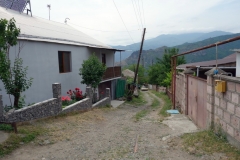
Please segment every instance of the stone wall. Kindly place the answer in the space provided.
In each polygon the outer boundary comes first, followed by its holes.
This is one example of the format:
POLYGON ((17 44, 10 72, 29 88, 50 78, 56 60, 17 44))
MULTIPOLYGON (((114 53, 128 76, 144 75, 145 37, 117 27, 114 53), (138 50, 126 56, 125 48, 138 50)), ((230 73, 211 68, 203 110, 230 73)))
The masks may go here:
POLYGON ((92 100, 93 96, 92 91, 90 87, 87 87, 86 90, 87 97, 84 99, 66 107, 62 110, 61 91, 61 84, 53 84, 52 86, 53 94, 53 98, 45 101, 41 102, 35 104, 21 109, 15 110, 14 109, 6 113, 4 113, 3 108, 2 97, 0 94, 0 122, 8 123, 21 122, 33 120, 41 118, 49 117, 58 115, 58 114, 62 113, 64 114, 77 111, 85 111, 95 107, 110 105, 111 103, 110 89, 108 87, 106 90, 106 97, 100 101, 92 105, 92 100))
POLYGON ((208 126, 215 129, 217 132, 220 128, 227 136, 227 140, 228 138, 229 142, 238 147, 240 147, 240 79, 235 77, 223 76, 222 74, 219 78, 219 76, 213 76, 212 74, 208 74, 207 81, 207 93, 208 97, 207 102, 207 111, 208 115, 207 116, 208 126), (224 93, 220 93, 216 91, 215 90, 215 80, 220 78, 225 81, 226 81, 227 85, 226 92, 224 93))
POLYGON ((64 108, 63 109, 61 113, 64 114, 72 112, 81 111, 86 111, 92 108, 92 103, 90 98, 86 98, 82 100, 68 106, 64 108))
POLYGON ((92 108, 98 107, 102 107, 107 105, 111 105, 111 97, 110 88, 106 88, 106 97, 103 99, 99 101, 92 105, 92 108))
MULTIPOLYGON (((53 84, 52 86, 53 94, 53 98, 33 105, 16 110, 12 110, 9 112, 1 115, 0 122, 9 123, 17 122, 21 122, 28 121, 41 118, 53 116, 57 115, 62 111, 61 92, 61 85, 59 84, 53 84)), ((0 106, 1 110, 3 110, 2 101, 0 95, 0 106)))
POLYGON ((181 73, 178 73, 178 75, 176 75, 176 93, 175 91, 176 97, 176 108, 180 110, 181 113, 185 113, 186 103, 187 99, 186 101, 187 96, 186 98, 187 83, 185 74, 181 73))

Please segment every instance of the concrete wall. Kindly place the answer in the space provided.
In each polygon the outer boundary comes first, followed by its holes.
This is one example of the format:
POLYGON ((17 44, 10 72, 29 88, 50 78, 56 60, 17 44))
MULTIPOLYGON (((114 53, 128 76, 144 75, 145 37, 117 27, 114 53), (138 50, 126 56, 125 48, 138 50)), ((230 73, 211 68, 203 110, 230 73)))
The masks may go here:
POLYGON ((238 147, 240 147, 240 79, 235 77, 223 76, 221 76, 221 79, 227 82, 227 91, 224 93, 220 93, 216 91, 215 90, 215 80, 220 78, 216 76, 209 75, 207 79, 207 92, 208 96, 207 105, 207 111, 208 115, 207 117, 208 122, 208 126, 216 129, 217 131, 220 127, 223 132, 227 134, 227 139, 228 137, 229 142, 238 147))
MULTIPOLYGON (((33 85, 25 92, 21 95, 27 95, 25 100, 27 104, 35 103, 47 99, 51 98, 51 85, 54 83, 62 83, 62 95, 66 96, 69 89, 73 89, 77 87, 81 89, 85 92, 86 85, 80 83, 82 79, 79 75, 79 69, 84 60, 87 60, 94 51, 98 56, 102 53, 106 53, 107 65, 108 67, 113 66, 114 52, 112 51, 101 49, 92 49, 85 47, 52 43, 41 42, 27 41, 20 41, 20 45, 24 45, 19 56, 23 59, 24 66, 28 66, 28 77, 33 77, 33 85), (72 67, 72 72, 66 73, 59 73, 58 55, 58 51, 71 51, 72 67)), ((0 87, 2 90, 0 93, 3 97, 3 105, 10 105, 10 101, 8 96, 5 91, 2 83, 0 80, 0 87)), ((10 57, 12 61, 18 53, 19 46, 17 45, 10 49, 10 57)), ((98 58, 101 60, 101 57, 98 58)), ((13 96, 12 99, 13 102, 13 96)))
POLYGON ((179 73, 176 77, 176 105, 177 109, 178 109, 182 112, 180 113, 185 113, 186 104, 187 98, 186 96, 187 82, 185 74, 181 73, 179 73))
POLYGON ((106 106, 107 105, 111 105, 111 97, 110 88, 106 88, 106 97, 103 99, 92 105, 93 108, 106 106))

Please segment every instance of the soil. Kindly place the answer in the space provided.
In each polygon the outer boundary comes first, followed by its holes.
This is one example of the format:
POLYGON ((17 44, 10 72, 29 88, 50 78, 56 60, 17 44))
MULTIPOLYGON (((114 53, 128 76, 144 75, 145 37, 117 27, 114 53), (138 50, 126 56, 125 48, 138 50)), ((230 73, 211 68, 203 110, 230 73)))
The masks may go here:
MULTIPOLYGON (((182 141, 180 137, 173 137, 163 141, 163 138, 176 132, 160 121, 161 117, 158 115, 160 108, 154 110, 150 108, 153 98, 148 92, 143 92, 148 103, 141 106, 135 106, 126 104, 126 103, 117 108, 107 108, 95 109, 88 112, 55 118, 42 121, 32 122, 32 125, 42 125, 50 131, 44 135, 39 137, 32 143, 23 145, 12 153, 2 159, 9 160, 71 160, 88 159, 92 160, 99 159, 119 159, 164 160, 187 160, 220 159, 219 155, 206 155, 196 156, 189 148, 190 153, 183 149, 182 141), (136 122, 134 116, 143 109, 147 109, 150 111, 146 117, 136 122)), ((164 101, 159 99, 161 106, 163 105, 164 101)))

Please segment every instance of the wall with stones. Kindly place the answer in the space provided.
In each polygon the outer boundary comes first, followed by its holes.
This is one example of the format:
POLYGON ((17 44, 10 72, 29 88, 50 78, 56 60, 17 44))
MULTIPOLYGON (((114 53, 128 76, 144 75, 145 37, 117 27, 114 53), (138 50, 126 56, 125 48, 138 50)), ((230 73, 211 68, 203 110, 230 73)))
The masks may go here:
POLYGON ((185 113, 186 103, 187 99, 186 94, 187 90, 186 92, 187 87, 186 80, 187 77, 182 73, 178 73, 178 75, 176 75, 176 93, 175 91, 176 95, 176 108, 180 110, 181 113, 185 113))
POLYGON ((221 75, 220 77, 211 75, 208 75, 207 80, 207 114, 208 127, 214 128, 217 132, 220 128, 227 136, 228 141, 229 139, 229 142, 238 147, 240 147, 240 79, 235 77, 225 76, 221 75), (226 81, 227 85, 226 92, 224 93, 220 93, 215 90, 215 80, 220 78, 225 81, 226 81))
POLYGON ((92 105, 92 108, 101 107, 108 105, 111 105, 111 97, 110 88, 106 88, 106 97, 103 99, 99 101, 92 105))
POLYGON ((11 110, 11 111, 7 113, 3 113, 2 99, 1 101, 2 96, 0 96, 0 109, 1 111, 0 122, 10 123, 17 122, 21 122, 28 121, 41 118, 53 116, 57 115, 62 111, 61 92, 61 85, 59 84, 53 84, 52 86, 53 94, 53 98, 42 102, 37 103, 33 105, 16 110, 11 110))
POLYGON ((79 101, 64 108, 63 109, 61 113, 64 114, 72 112, 81 111, 86 111, 92 108, 92 103, 90 98, 86 98, 84 99, 79 101))

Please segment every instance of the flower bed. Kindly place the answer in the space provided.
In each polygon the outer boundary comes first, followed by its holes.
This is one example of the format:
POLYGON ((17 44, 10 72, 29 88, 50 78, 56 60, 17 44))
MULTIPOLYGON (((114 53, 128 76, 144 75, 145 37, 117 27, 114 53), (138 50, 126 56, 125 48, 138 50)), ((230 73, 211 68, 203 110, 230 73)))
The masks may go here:
POLYGON ((67 92, 68 96, 62 96, 62 108, 66 108, 65 107, 75 103, 85 98, 86 98, 86 94, 84 95, 83 95, 81 90, 79 88, 75 88, 75 90, 71 91, 73 90, 70 90, 67 92))

